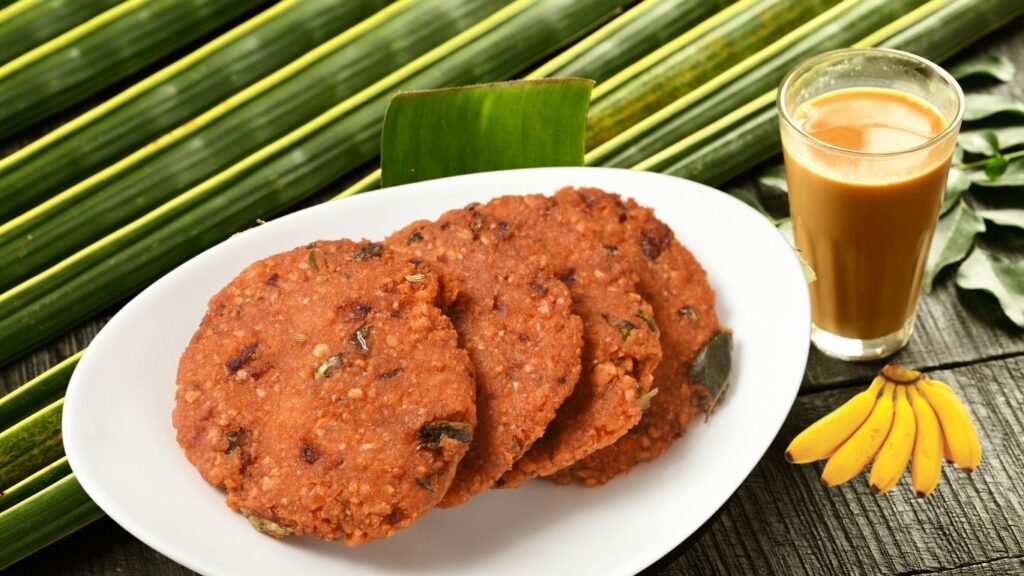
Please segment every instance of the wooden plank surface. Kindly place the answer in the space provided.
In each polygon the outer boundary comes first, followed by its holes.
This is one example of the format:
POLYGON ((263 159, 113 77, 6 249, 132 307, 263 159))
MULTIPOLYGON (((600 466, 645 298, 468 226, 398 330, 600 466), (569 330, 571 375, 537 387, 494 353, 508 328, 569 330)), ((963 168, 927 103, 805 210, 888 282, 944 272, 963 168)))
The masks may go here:
POLYGON ((922 574, 934 574, 968 576, 990 576, 994 574, 1003 575, 1024 574, 1024 558, 1016 557, 982 562, 940 571, 926 572, 922 574))
MULTIPOLYGON (((927 500, 916 499, 905 484, 881 498, 871 494, 863 478, 829 491, 817 481, 820 465, 794 466, 783 462, 782 449, 796 432, 856 392, 877 369, 878 363, 853 364, 834 361, 812 351, 801 395, 777 439, 748 480, 705 527, 645 573, 667 575, 696 574, 1015 574, 1024 572, 1024 332, 1003 319, 994 300, 986 295, 958 290, 946 272, 934 294, 923 298, 915 336, 910 346, 896 357, 896 361, 928 370, 963 391, 980 425, 987 456, 981 468, 970 477, 947 466, 941 487, 927 500)), ((193 573, 144 545, 106 518, 14 566, 6 573, 19 575, 66 574, 88 576, 115 574, 166 576, 193 573)), ((0 393, 7 392, 86 345, 108 317, 109 313, 0 370, 0 393)), ((1024 69, 1024 23, 1019 21, 974 48, 970 53, 1002 52, 1024 69)), ((996 238, 1005 253, 1024 256, 1024 237, 1015 231, 996 238)), ((994 88, 1024 98, 1024 70, 1012 85, 994 88)), ((0 152, 9 151, 12 143, 0 144, 0 152)))
MULTIPOLYGON (((952 275, 947 271, 933 293, 922 296, 913 336, 907 347, 889 360, 872 362, 850 363, 830 358, 812 348, 802 389, 809 391, 845 385, 870 379, 886 361, 891 361, 925 370, 1024 354, 1024 332, 1003 316, 994 298, 984 293, 961 290, 955 286, 952 275)), ((1024 250, 1018 250, 1017 257, 1024 257, 1024 250)))
POLYGON ((982 465, 974 474, 966 474, 947 464, 939 488, 925 500, 914 495, 907 476, 891 493, 875 497, 863 475, 833 490, 819 484, 822 463, 799 466, 788 464, 782 456, 786 445, 799 431, 863 388, 849 387, 801 395, 777 438, 750 478, 742 485, 707 532, 662 573, 671 575, 743 573, 812 574, 888 574, 919 573, 1024 557, 1024 418, 1024 355, 929 373, 954 387, 969 406, 976 421, 985 451, 982 465))

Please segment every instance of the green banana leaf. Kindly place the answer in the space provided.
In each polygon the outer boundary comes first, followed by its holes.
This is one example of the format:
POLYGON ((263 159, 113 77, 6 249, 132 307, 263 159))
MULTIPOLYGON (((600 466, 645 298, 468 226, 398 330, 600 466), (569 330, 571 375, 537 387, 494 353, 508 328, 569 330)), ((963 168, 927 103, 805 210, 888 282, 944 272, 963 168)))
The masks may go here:
POLYGON ((779 152, 780 141, 773 91, 741 107, 704 128, 633 166, 636 169, 667 173, 713 185, 721 184, 749 169, 758 163, 779 152))
POLYGON ((978 39, 1005 25, 1024 12, 1024 2, 1012 0, 956 0, 938 3, 938 9, 921 21, 886 35, 877 45, 883 47, 894 48, 920 55, 936 62, 942 62, 955 55, 978 39))
MULTIPOLYGON (((735 0, 645 0, 568 48, 528 74, 527 79, 560 76, 571 76, 588 78, 601 82, 618 72, 628 64, 658 48, 735 0)), ((381 184, 380 170, 376 170, 347 188, 336 198, 341 198, 379 188, 381 184)))
POLYGON ((382 180, 385 187, 461 174, 505 169, 550 166, 577 166, 583 163, 586 116, 593 80, 557 78, 542 80, 528 80, 424 91, 402 92, 393 97, 385 115, 381 148, 382 180))
MULTIPOLYGON (((721 67, 742 58, 762 45, 785 33, 792 21, 807 18, 839 0, 825 0, 800 5, 800 9, 786 12, 783 17, 768 21, 786 3, 782 0, 741 0, 718 13, 611 77, 609 73, 618 69, 615 57, 609 63, 586 56, 592 53, 615 53, 625 37, 634 38, 646 34, 637 26, 647 23, 654 6, 643 3, 531 73, 528 77, 535 78, 554 73, 573 73, 579 70, 581 76, 608 78, 607 82, 596 87, 588 120, 587 139, 589 148, 618 132, 639 114, 672 101, 676 95, 689 89, 714 76, 721 67), (742 42, 729 42, 730 34, 746 37, 742 42), (632 14, 635 21, 619 21, 632 14)), ((340 198, 378 188, 380 184, 379 171, 369 175, 342 192, 340 198)), ((705 12, 713 3, 704 1, 697 9, 705 12)), ((659 33, 665 25, 662 18, 654 29, 659 33)), ((675 7, 681 11, 690 5, 681 3, 675 7)))

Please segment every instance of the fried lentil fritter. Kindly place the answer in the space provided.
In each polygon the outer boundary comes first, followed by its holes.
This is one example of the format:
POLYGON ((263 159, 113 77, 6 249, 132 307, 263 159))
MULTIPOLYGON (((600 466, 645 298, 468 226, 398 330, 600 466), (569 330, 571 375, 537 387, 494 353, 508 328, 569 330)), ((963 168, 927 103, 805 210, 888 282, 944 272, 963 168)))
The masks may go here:
POLYGON ((655 322, 659 330, 663 356, 654 376, 654 386, 658 390, 639 424, 612 445, 595 452, 551 477, 555 482, 566 483, 574 481, 591 486, 605 483, 617 474, 628 472, 635 465, 653 460, 666 451, 671 444, 684 433, 690 423, 705 407, 709 398, 707 390, 689 375, 690 367, 696 355, 714 334, 722 330, 715 309, 715 294, 708 282, 705 271, 691 253, 677 241, 671 229, 655 217, 653 210, 597 189, 578 189, 566 188, 555 194, 555 200, 562 209, 575 211, 591 223, 590 230, 599 241, 614 248, 639 275, 639 292, 653 306, 655 322))
POLYGON ((474 494, 492 486, 542 434, 567 396, 572 392, 579 377, 583 324, 571 311, 572 299, 566 286, 551 275, 549 260, 537 244, 517 238, 518 231, 509 223, 475 211, 472 207, 448 212, 434 222, 418 221, 393 234, 384 242, 403 256, 431 263, 442 272, 447 289, 457 294, 447 311, 459 335, 460 344, 471 356, 477 379, 477 425, 469 452, 460 464, 454 480, 440 506, 460 505, 474 494))
POLYGON ((411 523, 439 503, 472 439, 475 422, 474 376, 468 355, 458 347, 456 331, 437 305, 440 284, 433 266, 411 264, 380 244, 342 240, 316 242, 254 263, 211 299, 207 313, 179 363, 174 421, 179 443, 207 482, 226 490, 228 506, 245 514, 256 528, 271 535, 306 534, 329 540, 342 539, 351 546, 388 536, 411 523))
POLYGON ((584 331, 581 375, 574 391, 560 408, 545 433, 499 482, 502 487, 514 487, 533 477, 551 474, 616 441, 639 421, 642 413, 639 400, 650 390, 654 370, 662 356, 656 328, 644 319, 653 317, 652 309, 636 291, 636 274, 611 250, 595 240, 585 215, 575 210, 563 209, 549 196, 504 196, 478 207, 477 212, 511 224, 522 236, 539 244, 548 255, 559 279, 567 285, 573 299, 573 312, 582 318, 584 331))

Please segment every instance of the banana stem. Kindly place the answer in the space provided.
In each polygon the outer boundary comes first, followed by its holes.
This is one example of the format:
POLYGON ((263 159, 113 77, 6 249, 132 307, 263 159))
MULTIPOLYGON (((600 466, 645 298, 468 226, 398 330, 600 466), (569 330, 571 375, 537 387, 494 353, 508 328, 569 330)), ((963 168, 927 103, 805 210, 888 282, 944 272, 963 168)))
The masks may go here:
POLYGON ((883 377, 892 382, 902 384, 906 384, 913 383, 923 378, 924 375, 918 371, 905 368, 896 364, 891 363, 884 366, 880 372, 883 377))

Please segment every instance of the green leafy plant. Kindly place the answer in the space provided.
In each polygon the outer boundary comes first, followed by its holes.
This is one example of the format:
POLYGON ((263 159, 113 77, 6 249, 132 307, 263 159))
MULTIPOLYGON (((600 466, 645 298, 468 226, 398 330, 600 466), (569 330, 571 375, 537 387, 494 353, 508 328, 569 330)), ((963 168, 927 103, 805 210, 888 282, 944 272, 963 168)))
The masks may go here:
POLYGON ((983 219, 976 213, 961 199, 956 208, 939 221, 937 225, 928 257, 924 274, 924 285, 926 291, 931 292, 937 274, 946 266, 962 260, 970 251, 978 234, 985 231, 985 224, 983 219))
POLYGON ((1024 103, 1014 97, 1000 94, 967 94, 964 121, 974 121, 984 119, 999 114, 1008 114, 1024 116, 1024 103))
POLYGON ((993 254, 981 247, 976 247, 969 257, 965 260, 958 270, 956 278, 957 285, 965 289, 986 291, 996 297, 1008 318, 1019 326, 1024 326, 1024 261, 1006 259, 993 254))
POLYGON ((733 2, 735 0, 644 0, 585 38, 571 46, 531 72, 526 78, 565 77, 583 77, 601 83, 646 55, 668 43, 733 2))
POLYGON ((1015 73, 1015 67, 1006 57, 998 54, 987 54, 963 60, 949 68, 949 72, 958 79, 963 79, 975 76, 986 76, 1004 82, 1011 82, 1015 73))
POLYGON ((995 209, 979 210, 975 213, 982 218, 998 225, 1016 227, 1024 230, 1024 209, 1008 208, 1010 209, 995 209))

